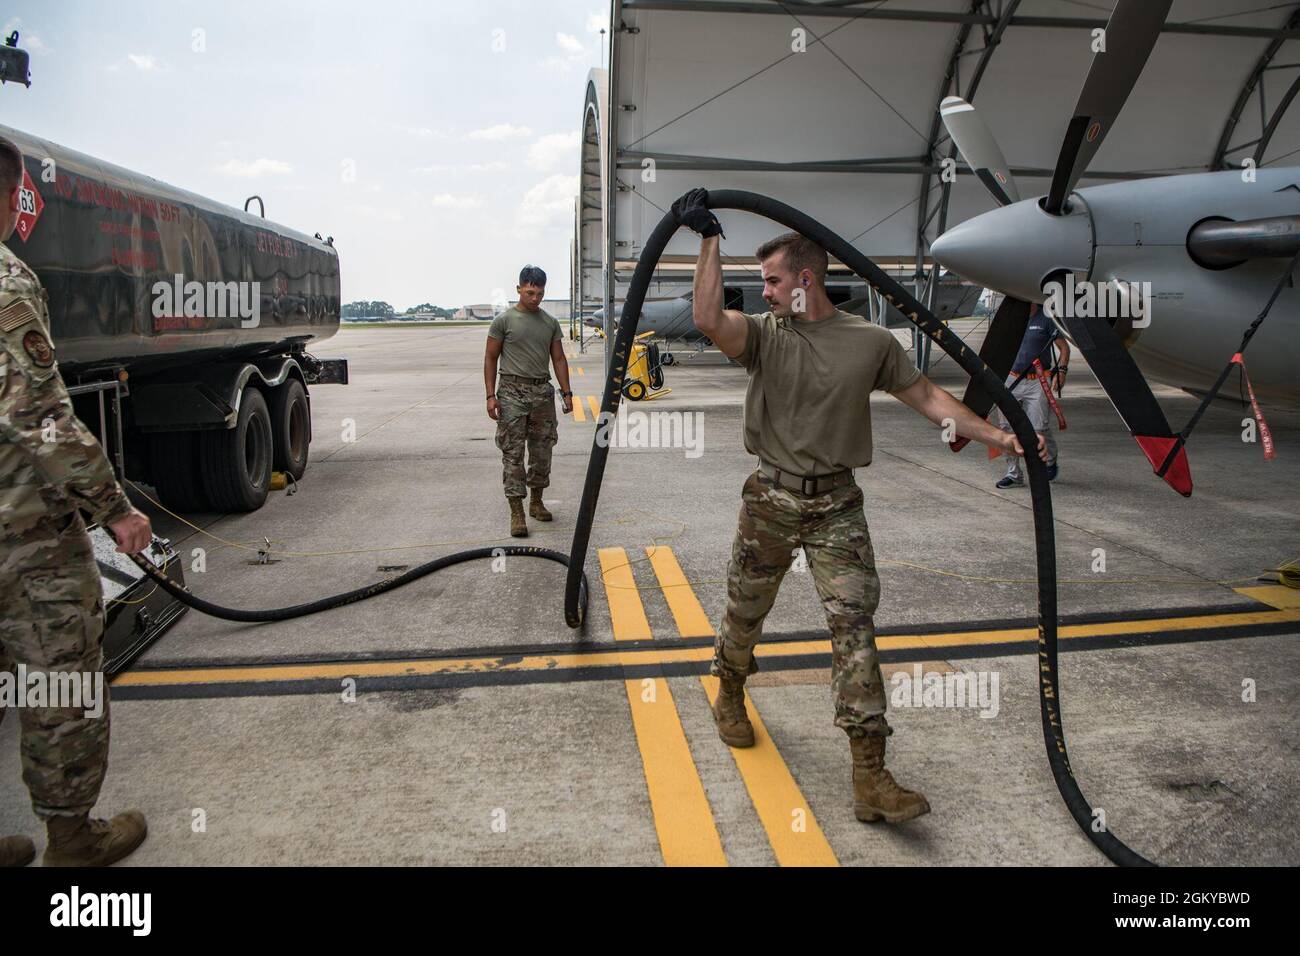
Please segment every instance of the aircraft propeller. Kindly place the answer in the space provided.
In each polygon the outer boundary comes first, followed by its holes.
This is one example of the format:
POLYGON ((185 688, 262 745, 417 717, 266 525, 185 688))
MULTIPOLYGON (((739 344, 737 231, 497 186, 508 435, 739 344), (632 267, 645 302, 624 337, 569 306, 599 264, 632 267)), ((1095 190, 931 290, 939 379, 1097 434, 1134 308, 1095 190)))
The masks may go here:
MULTIPOLYGON (((1038 202, 1042 211, 1056 220, 1068 217, 1068 199, 1122 109, 1149 58, 1173 0, 1118 0, 1105 31, 1105 49, 1096 53, 1067 128, 1047 196, 1038 202)), ((1191 495, 1192 483, 1184 449, 1180 447, 1168 466, 1164 460, 1177 441, 1148 384, 1116 333, 1104 318, 1079 318, 1067 307, 1060 316, 1051 316, 1069 334, 1157 474, 1182 495, 1191 495)), ((958 97, 947 97, 940 103, 941 118, 963 158, 1001 207, 1017 203, 1019 195, 1002 151, 973 106, 958 97)), ((1029 313, 1028 303, 1008 293, 992 320, 980 354, 996 374, 1006 377, 1023 337, 1029 313)), ((993 404, 983 389, 972 381, 962 401, 978 414, 986 415, 993 404)), ((950 253, 968 252, 979 236, 968 232, 949 241, 950 253)), ((943 236, 931 247, 934 257, 943 261, 943 236)), ((950 444, 956 452, 966 443, 959 440, 950 444)), ((1064 269, 1052 275, 1059 281, 1064 269)))

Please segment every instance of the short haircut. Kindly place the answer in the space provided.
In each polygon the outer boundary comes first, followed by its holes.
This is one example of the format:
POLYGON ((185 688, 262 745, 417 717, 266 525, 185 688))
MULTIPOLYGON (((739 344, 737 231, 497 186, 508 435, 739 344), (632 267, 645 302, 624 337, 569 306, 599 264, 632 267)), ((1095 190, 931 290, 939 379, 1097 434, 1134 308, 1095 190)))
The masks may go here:
POLYGON ((763 243, 757 250, 756 257, 761 262, 780 252, 784 254, 784 262, 788 268, 796 274, 806 269, 810 270, 817 281, 824 282, 828 269, 828 254, 823 248, 796 232, 789 232, 763 243))
POLYGON ((24 167, 22 153, 12 142, 0 136, 0 190, 6 195, 10 193, 22 183, 24 167))
POLYGON ((531 285, 545 287, 547 280, 546 272, 539 267, 530 264, 524 266, 519 275, 519 286, 531 285))

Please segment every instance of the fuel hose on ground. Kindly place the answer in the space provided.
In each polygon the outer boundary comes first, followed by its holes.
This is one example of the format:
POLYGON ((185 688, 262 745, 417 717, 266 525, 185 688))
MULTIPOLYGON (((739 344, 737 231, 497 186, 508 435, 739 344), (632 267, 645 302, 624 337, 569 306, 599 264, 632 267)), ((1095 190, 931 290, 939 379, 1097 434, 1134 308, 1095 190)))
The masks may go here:
MULTIPOLYGON (((1025 456, 1032 497, 1038 584, 1038 640, 1040 709, 1048 760, 1058 789, 1068 809, 1083 833, 1115 864, 1133 866, 1154 865, 1107 831, 1094 829, 1097 819, 1074 779, 1068 757, 1061 718, 1057 652, 1056 568, 1053 518, 1046 466, 1034 453, 1025 456)), ((1024 449, 1036 449, 1038 440, 1027 416, 1002 382, 971 349, 910 294, 849 243, 800 211, 773 199, 745 191, 723 190, 708 192, 709 208, 739 210, 766 217, 816 242, 886 298, 946 352, 994 398, 1024 449)), ((616 415, 627 365, 646 293, 663 251, 679 226, 671 212, 662 218, 643 246, 623 305, 602 400, 599 421, 606 424, 616 415)), ((608 441, 601 438, 607 429, 596 429, 568 565, 565 600, 565 619, 570 627, 581 627, 585 619, 586 606, 583 568, 608 453, 608 441)))
MULTIPOLYGON (((155 583, 183 604, 207 615, 234 622, 263 623, 287 620, 337 608, 382 594, 449 566, 473 560, 509 556, 541 558, 567 566, 570 558, 559 551, 531 546, 498 546, 467 550, 443 556, 409 569, 399 576, 349 591, 290 607, 254 611, 228 608, 205 601, 174 582, 150 562, 136 554, 129 556, 155 583)), ((580 568, 579 602, 584 619, 588 596, 587 578, 580 568)))

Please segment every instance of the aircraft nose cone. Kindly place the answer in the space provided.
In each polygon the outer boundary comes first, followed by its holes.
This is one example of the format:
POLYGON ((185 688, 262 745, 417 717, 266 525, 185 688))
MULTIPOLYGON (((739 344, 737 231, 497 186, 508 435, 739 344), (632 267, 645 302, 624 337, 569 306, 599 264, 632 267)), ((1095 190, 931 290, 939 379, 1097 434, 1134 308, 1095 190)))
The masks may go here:
POLYGON ((1091 271, 1093 248, 1091 222, 1084 203, 1075 199, 1071 213, 1055 216, 1045 213, 1035 200, 1026 200, 985 213, 951 228, 931 245, 931 255, 945 268, 971 281, 1024 300, 1042 301, 1042 282, 1053 272, 1064 269, 1086 277, 1091 271))

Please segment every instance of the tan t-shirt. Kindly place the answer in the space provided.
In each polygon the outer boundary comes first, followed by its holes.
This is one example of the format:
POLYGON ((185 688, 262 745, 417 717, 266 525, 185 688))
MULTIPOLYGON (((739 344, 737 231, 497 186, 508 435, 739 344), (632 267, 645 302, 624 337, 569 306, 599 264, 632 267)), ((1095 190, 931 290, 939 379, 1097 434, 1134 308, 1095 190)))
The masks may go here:
POLYGON ((488 337, 503 341, 503 348, 498 367, 499 373, 538 378, 550 378, 550 344, 563 338, 558 320, 542 310, 532 313, 511 307, 496 317, 489 326, 488 337))
POLYGON ((872 461, 870 394, 874 389, 896 392, 914 384, 922 374, 891 332, 859 316, 841 311, 817 322, 775 317, 773 313, 745 316, 749 326, 745 350, 737 359, 750 375, 744 408, 744 445, 749 452, 792 474, 809 476, 866 466, 872 461))

